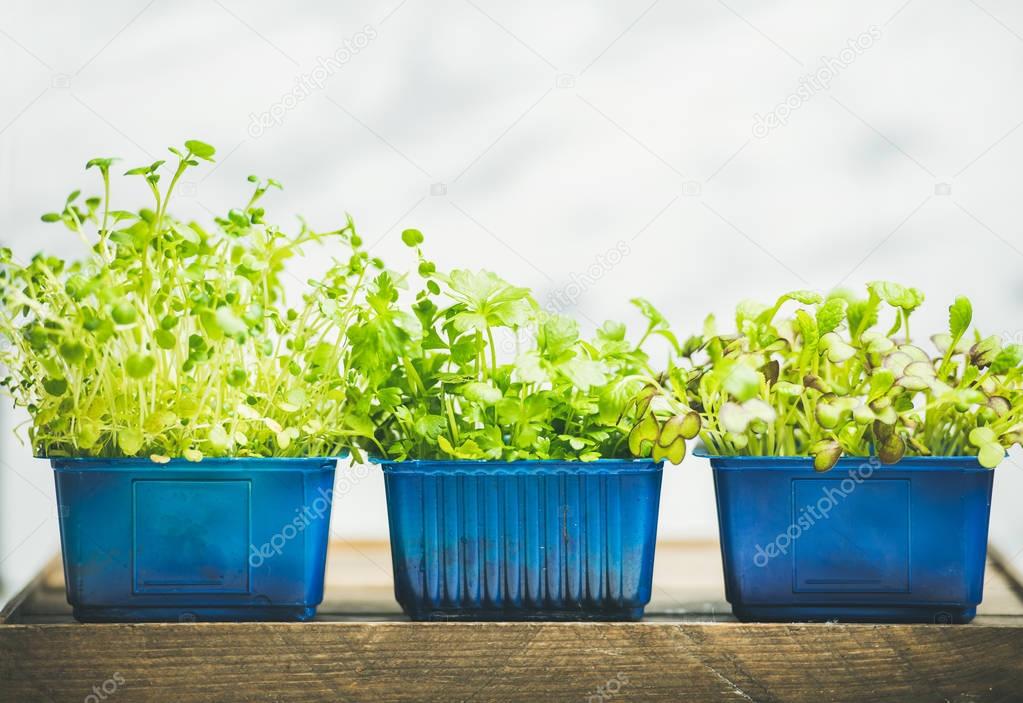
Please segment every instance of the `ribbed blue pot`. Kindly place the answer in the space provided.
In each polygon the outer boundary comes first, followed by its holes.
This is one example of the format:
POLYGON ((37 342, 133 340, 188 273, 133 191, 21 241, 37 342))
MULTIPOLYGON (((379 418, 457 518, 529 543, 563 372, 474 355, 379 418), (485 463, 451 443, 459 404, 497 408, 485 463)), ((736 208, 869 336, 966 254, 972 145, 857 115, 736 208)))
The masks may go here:
POLYGON ((321 599, 336 459, 302 458, 207 459, 193 463, 178 459, 162 465, 143 459, 53 458, 67 596, 78 621, 306 620, 312 617, 321 599))
POLYGON ((893 465, 881 465, 876 458, 843 457, 830 472, 816 473, 807 457, 710 457, 715 483, 727 599, 738 619, 750 621, 969 622, 982 598, 989 516, 994 472, 980 466, 975 457, 907 457, 893 465))
POLYGON ((650 598, 662 465, 648 460, 602 460, 594 462, 541 461, 494 462, 466 461, 374 461, 381 464, 385 479, 397 602, 413 620, 637 620, 650 598))

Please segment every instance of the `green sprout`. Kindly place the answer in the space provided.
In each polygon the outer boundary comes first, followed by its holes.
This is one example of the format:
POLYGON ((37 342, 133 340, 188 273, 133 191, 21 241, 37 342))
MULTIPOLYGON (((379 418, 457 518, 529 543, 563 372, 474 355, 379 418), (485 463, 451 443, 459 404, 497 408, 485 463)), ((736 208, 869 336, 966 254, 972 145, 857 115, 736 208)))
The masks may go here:
MULTIPOLYGON (((421 253, 422 233, 406 229, 401 238, 418 253, 422 287, 408 305, 400 301, 399 290, 411 286, 408 278, 397 280, 383 273, 370 283, 369 304, 349 332, 354 342, 351 366, 364 383, 355 402, 366 408, 369 415, 363 449, 391 459, 449 459, 492 460, 554 459, 589 461, 654 453, 654 458, 678 457, 679 443, 667 440, 663 446, 643 441, 634 453, 635 438, 629 434, 641 413, 636 396, 657 380, 642 345, 647 338, 668 331, 661 315, 645 301, 638 303, 649 324, 639 344, 628 340, 625 325, 607 321, 590 340, 582 337, 574 319, 542 309, 528 289, 512 285, 492 272, 461 270, 442 273, 421 253)), ((690 429, 676 425, 672 429, 677 435, 690 429)))
MULTIPOLYGON (((949 308, 949 330, 932 336, 936 355, 915 344, 910 335, 910 316, 925 300, 920 290, 888 282, 870 282, 865 298, 840 290, 825 297, 805 290, 783 295, 770 307, 746 301, 736 309, 736 334, 717 334, 712 325, 685 345, 686 372, 674 374, 669 389, 658 392, 697 411, 701 420, 700 437, 710 452, 717 455, 812 456, 817 471, 827 471, 843 456, 876 456, 885 464, 897 463, 903 456, 976 456, 982 465, 993 469, 1004 457, 1007 449, 1023 439, 1023 391, 1021 384, 1023 347, 974 332, 972 345, 965 341, 973 319, 969 299, 958 297, 949 308), (876 329, 882 317, 892 316, 885 332, 876 329), (780 315, 784 305, 797 304, 792 314, 780 315)), ((648 422, 642 437, 652 436, 654 429, 648 422)))
POLYGON ((6 369, 0 384, 31 416, 29 437, 35 453, 45 456, 148 456, 161 463, 178 456, 197 462, 204 456, 334 456, 346 449, 366 422, 348 402, 350 378, 343 362, 350 352, 346 329, 364 301, 367 279, 380 262, 367 256, 350 217, 341 229, 317 233, 303 222, 297 232, 289 233, 268 222, 260 200, 278 182, 250 177, 254 190, 247 203, 216 219, 213 229, 174 218, 168 207, 181 175, 215 156, 214 147, 194 139, 170 151, 177 161, 166 187, 161 188, 164 161, 129 169, 125 175, 144 179, 154 203, 134 211, 111 208, 111 173, 115 159, 92 159, 86 166, 101 174, 103 195, 82 200, 78 190, 68 197, 61 211, 45 214, 42 221, 62 223, 88 246, 87 258, 73 263, 42 254, 20 264, 7 249, 0 253, 0 336, 9 342, 0 351, 0 367, 6 369), (338 244, 348 253, 320 278, 309 283, 297 309, 287 306, 281 277, 286 263, 310 244, 338 244))

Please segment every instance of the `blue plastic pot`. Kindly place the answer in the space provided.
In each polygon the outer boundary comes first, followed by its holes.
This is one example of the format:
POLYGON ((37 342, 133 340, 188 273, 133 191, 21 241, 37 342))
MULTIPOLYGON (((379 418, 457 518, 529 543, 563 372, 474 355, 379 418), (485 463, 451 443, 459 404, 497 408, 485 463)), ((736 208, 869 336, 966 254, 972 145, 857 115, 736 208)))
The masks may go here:
POLYGON ((808 457, 710 457, 714 475, 727 599, 740 620, 754 621, 969 622, 982 598, 993 472, 980 466, 975 457, 907 457, 895 465, 881 465, 876 458, 843 457, 830 472, 816 474, 808 457))
POLYGON ((178 459, 162 465, 143 459, 53 458, 67 596, 79 621, 305 620, 311 618, 322 598, 335 459, 303 458, 205 459, 197 464, 178 459))
POLYGON ((385 480, 397 601, 413 620, 637 620, 650 598, 662 465, 648 460, 603 460, 594 462, 538 461, 496 462, 472 461, 417 461, 397 462, 374 460, 382 465, 385 480))

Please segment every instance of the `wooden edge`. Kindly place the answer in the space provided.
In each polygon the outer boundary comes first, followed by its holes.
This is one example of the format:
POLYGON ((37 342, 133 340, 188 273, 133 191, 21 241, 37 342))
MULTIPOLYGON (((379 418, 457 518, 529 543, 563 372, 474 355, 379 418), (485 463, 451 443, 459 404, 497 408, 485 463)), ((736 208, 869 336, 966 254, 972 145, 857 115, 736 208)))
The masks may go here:
POLYGON ((20 608, 32 594, 55 570, 63 568, 61 555, 59 552, 50 559, 29 582, 0 609, 0 625, 10 624, 20 608))
POLYGON ((227 626, 176 623, 145 627, 115 624, 98 626, 90 632, 72 625, 13 625, 0 632, 0 680, 13 702, 81 700, 98 685, 136 703, 161 702, 284 700, 295 702, 350 700, 399 701, 496 701, 579 700, 617 703, 632 700, 839 702, 906 703, 910 701, 1019 701, 1019 683, 1023 678, 1023 627, 972 628, 952 625, 851 625, 843 627, 797 624, 510 623, 506 624, 319 623, 289 624, 238 623, 227 626))

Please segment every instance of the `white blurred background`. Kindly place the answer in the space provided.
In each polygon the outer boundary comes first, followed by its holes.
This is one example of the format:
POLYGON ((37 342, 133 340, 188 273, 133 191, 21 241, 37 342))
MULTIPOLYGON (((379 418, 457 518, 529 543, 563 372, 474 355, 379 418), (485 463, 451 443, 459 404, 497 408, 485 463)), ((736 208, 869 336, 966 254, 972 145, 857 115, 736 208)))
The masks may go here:
MULTIPOLYGON (((301 213, 319 228, 334 225, 349 211, 381 256, 396 260, 405 253, 397 235, 408 226, 423 230, 430 254, 444 267, 486 267, 578 316, 587 331, 607 317, 639 322, 627 299, 646 296, 682 331, 697 329, 709 311, 726 321, 741 298, 769 299, 791 288, 828 289, 883 278, 920 286, 929 296, 914 329, 940 328, 955 294, 969 295, 983 330, 1023 340, 1023 210, 1019 174, 1023 145, 1023 6, 1010 0, 866 0, 859 3, 733 0, 502 3, 491 0, 328 2, 117 0, 101 3, 1 0, 0 10, 0 242, 25 257, 41 248, 70 257, 81 252, 72 234, 38 220, 76 187, 96 190, 96 175, 82 170, 91 156, 122 156, 126 168, 165 157, 165 147, 195 137, 218 146, 217 164, 195 172, 180 188, 175 211, 203 219, 245 202, 248 173, 278 178, 287 188, 266 203, 275 221, 285 224, 301 213)), ((0 590, 10 594, 56 551, 58 536, 51 473, 9 433, 18 418, 4 409, 0 459, 0 590)), ((717 534, 712 484, 706 463, 693 458, 665 474, 660 537, 705 538, 717 534)), ((381 476, 371 469, 355 472, 335 504, 334 536, 345 539, 385 538, 387 531, 381 476)), ((1023 487, 1023 456, 998 468, 991 537, 1002 553, 1023 565, 1023 512, 1015 508, 1023 487)), ((145 194, 118 184, 121 206, 141 206, 145 194)))

